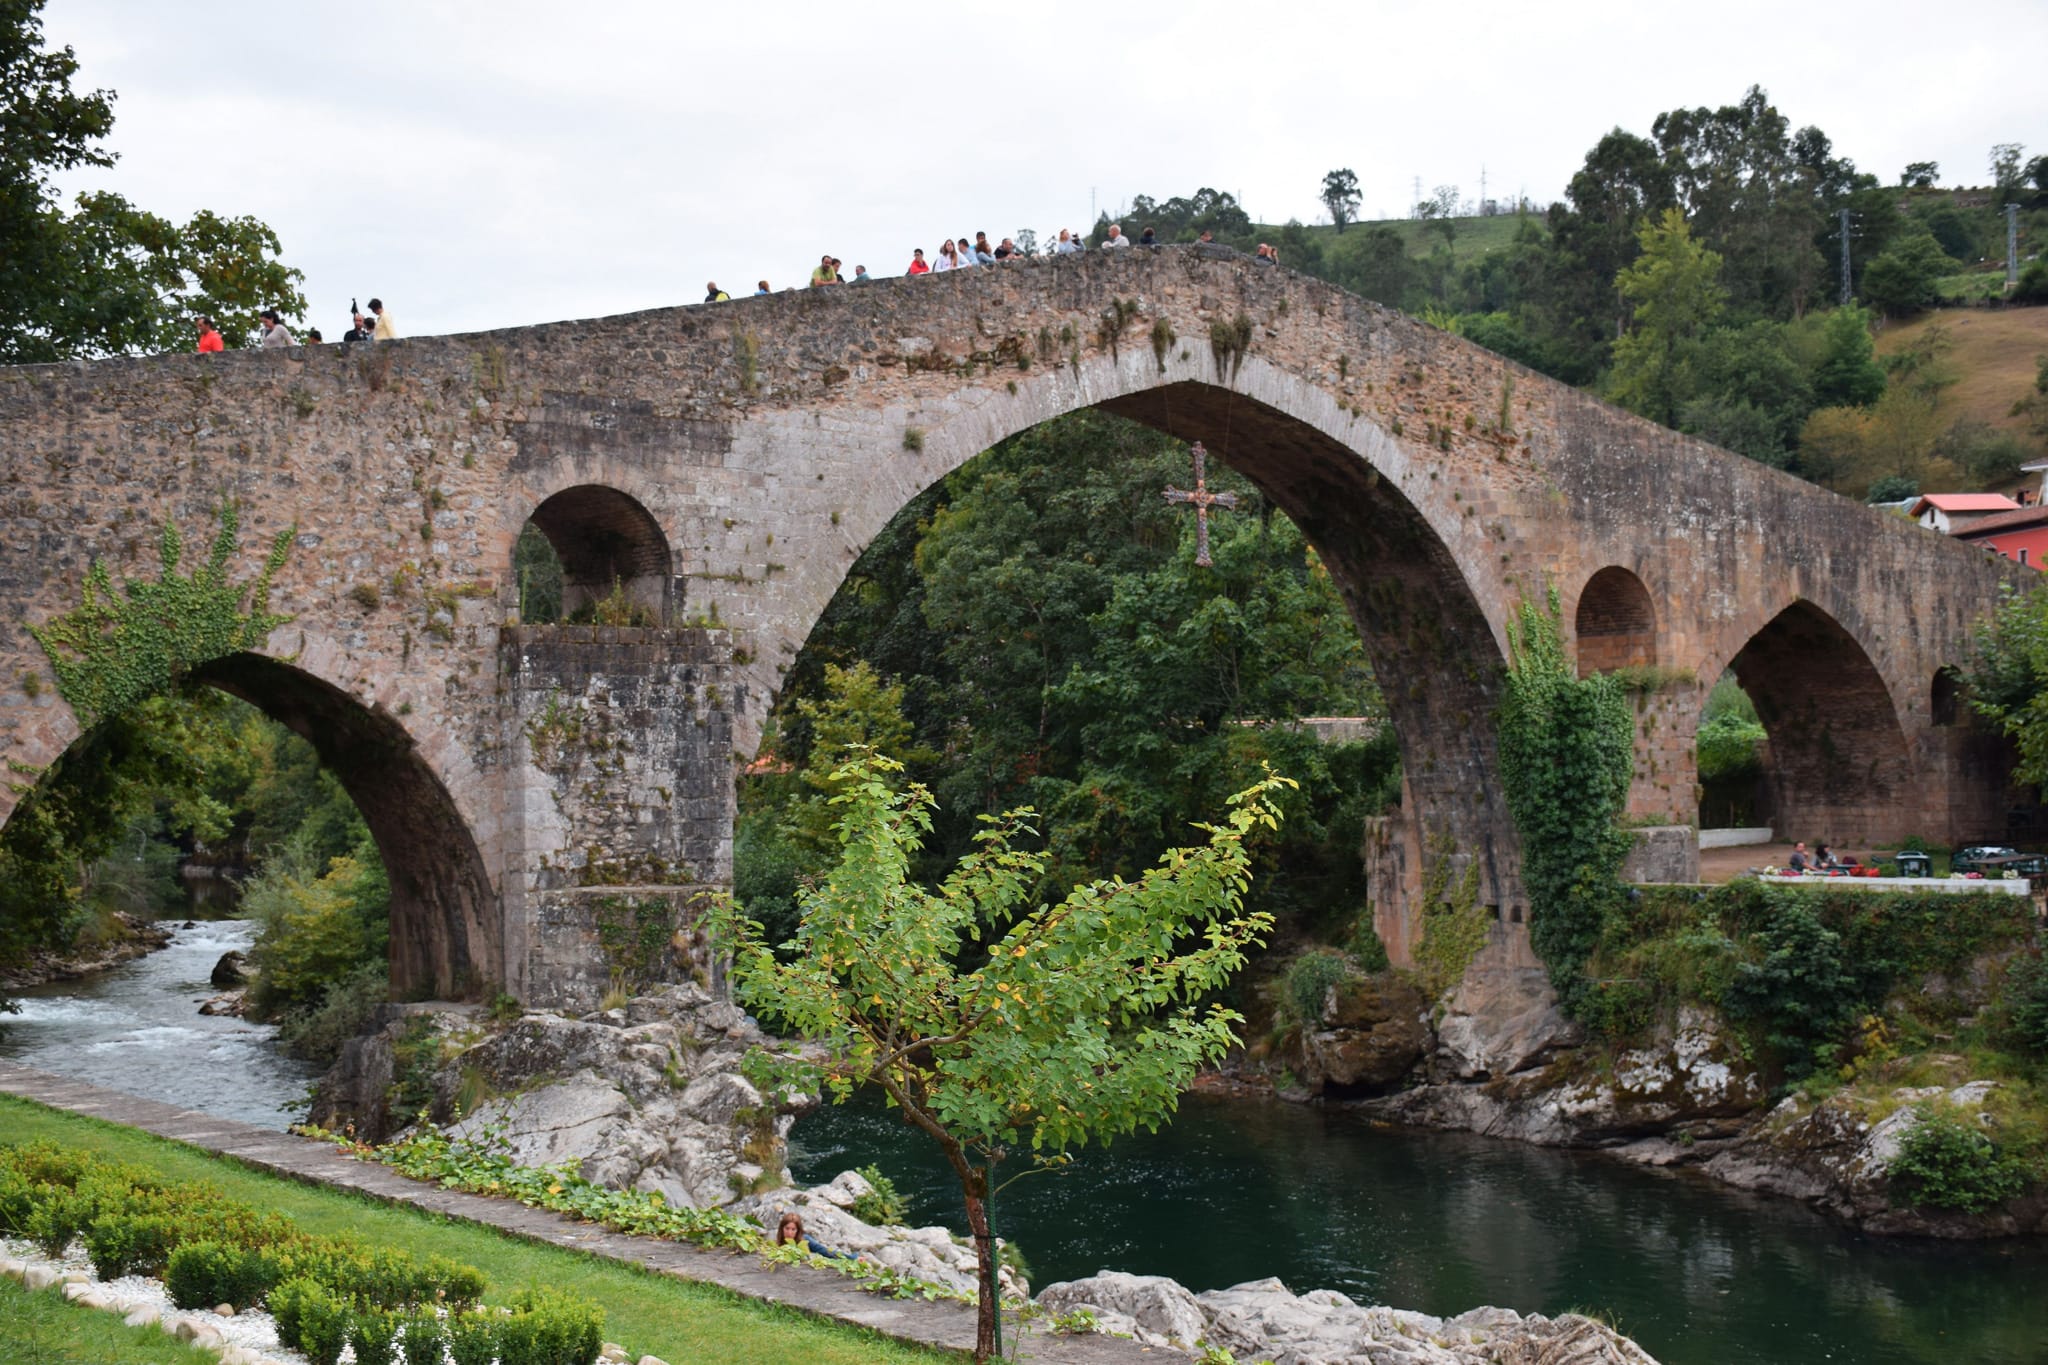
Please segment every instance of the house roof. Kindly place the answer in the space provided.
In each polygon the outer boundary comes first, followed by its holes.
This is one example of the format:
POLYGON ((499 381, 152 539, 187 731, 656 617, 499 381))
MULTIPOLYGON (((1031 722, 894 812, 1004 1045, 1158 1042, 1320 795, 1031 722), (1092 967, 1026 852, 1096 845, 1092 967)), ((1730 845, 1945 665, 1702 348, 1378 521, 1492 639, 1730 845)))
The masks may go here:
POLYGON ((2003 494, 1975 493, 1931 494, 1921 496, 1913 505, 1910 513, 1917 517, 1930 507, 1946 513, 2001 512, 2019 509, 2019 504, 2003 494))
POLYGON ((2040 524, 2048 523, 2048 505, 2037 505, 1984 517, 1955 532, 1957 539, 1974 539, 2040 524))

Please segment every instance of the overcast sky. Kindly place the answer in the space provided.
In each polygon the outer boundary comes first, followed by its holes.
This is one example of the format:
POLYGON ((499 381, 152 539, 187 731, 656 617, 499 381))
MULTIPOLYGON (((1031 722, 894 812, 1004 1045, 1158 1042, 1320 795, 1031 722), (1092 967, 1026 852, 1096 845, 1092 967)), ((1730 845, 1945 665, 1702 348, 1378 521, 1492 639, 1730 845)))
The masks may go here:
POLYGON ((824 250, 888 276, 941 236, 1088 227, 1091 209, 1212 187, 1238 193, 1256 218, 1318 220, 1322 174, 1341 165, 1357 171, 1367 218, 1406 214, 1414 180, 1495 196, 1554 200, 1590 145, 1616 124, 1643 134, 1660 110, 1731 103, 1760 83, 1795 126, 1817 123, 1858 166, 1894 182, 1908 160, 1939 160, 1945 183, 1983 183, 1989 145, 2014 140, 2048 151, 2048 108, 2036 56, 2048 48, 2045 0, 1824 3, 1307 3, 830 4, 492 0, 488 3, 51 0, 43 14, 47 41, 77 49, 83 86, 116 90, 115 168, 68 180, 65 189, 109 188, 160 214, 255 214, 275 228, 330 341, 346 328, 349 295, 383 297, 406 335, 460 331, 698 301, 711 278, 735 294, 801 283, 824 250))

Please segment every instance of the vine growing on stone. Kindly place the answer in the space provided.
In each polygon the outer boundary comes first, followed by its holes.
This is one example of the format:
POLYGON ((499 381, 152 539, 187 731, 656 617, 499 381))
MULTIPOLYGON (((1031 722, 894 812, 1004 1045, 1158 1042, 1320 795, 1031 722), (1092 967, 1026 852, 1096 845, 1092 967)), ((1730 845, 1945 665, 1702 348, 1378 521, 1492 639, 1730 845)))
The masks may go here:
POLYGON ((49 658, 59 692, 84 728, 175 687, 193 668, 257 646, 276 628, 292 618, 269 611, 270 584, 287 557, 297 531, 295 525, 278 533, 260 573, 245 586, 229 582, 227 569, 238 547, 239 516, 232 501, 222 503, 219 526, 205 562, 188 574, 180 573, 184 540, 175 523, 166 520, 160 540, 160 574, 156 580, 128 579, 117 593, 105 564, 95 558, 86 576, 80 605, 28 629, 49 658))
POLYGON ((1555 591, 1540 603, 1523 602, 1509 628, 1510 660, 1504 697, 1497 716, 1503 789, 1522 844, 1523 880, 1531 902, 1531 939, 1568 1013, 1576 1014, 1587 983, 1582 970, 1621 894, 1619 872, 1631 838, 1618 824, 1633 767, 1633 723, 1627 697, 1616 679, 1602 675, 1579 679, 1564 647, 1555 591))

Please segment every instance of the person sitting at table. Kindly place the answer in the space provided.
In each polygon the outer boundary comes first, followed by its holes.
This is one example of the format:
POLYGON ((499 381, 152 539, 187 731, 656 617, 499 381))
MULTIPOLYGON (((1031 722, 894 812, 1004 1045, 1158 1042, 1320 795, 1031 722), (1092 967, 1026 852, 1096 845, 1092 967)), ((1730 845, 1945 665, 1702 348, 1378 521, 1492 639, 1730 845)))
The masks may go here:
POLYGON ((1795 842, 1794 850, 1787 862, 1787 871, 1799 873, 1810 870, 1814 864, 1804 841, 1795 842))

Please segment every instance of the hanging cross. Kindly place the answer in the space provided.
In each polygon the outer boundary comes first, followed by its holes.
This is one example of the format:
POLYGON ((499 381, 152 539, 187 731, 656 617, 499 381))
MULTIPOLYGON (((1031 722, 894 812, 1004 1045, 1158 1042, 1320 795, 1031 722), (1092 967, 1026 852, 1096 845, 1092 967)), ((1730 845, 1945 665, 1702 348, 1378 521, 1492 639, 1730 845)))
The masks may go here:
POLYGON ((1209 511, 1212 506, 1227 510, 1235 508, 1238 500, 1236 494, 1230 492, 1210 493, 1206 485, 1206 453, 1202 444, 1197 442, 1190 448, 1194 463, 1195 485, 1193 491, 1186 491, 1170 486, 1164 491, 1164 499, 1171 504, 1193 504, 1197 519, 1197 544, 1196 565, 1206 567, 1212 566, 1209 548, 1209 511))

